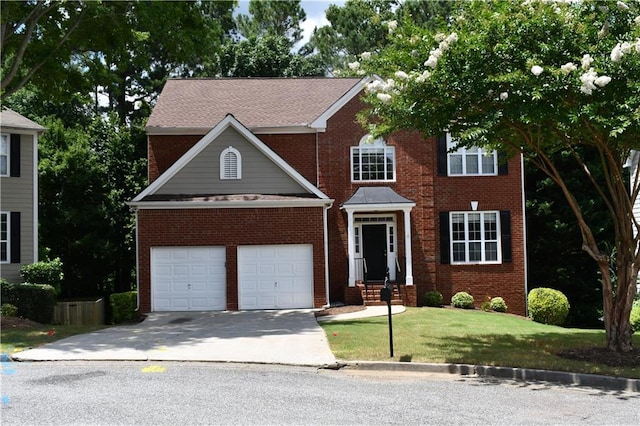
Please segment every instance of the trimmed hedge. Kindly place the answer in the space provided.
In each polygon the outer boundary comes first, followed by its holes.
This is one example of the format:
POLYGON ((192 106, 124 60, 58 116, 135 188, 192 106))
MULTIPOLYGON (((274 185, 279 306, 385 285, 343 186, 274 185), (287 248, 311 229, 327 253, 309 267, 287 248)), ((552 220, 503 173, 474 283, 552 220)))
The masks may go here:
POLYGON ((490 300, 490 307, 492 311, 504 313, 506 312, 508 308, 503 298, 501 297, 495 297, 490 300))
POLYGON ((530 291, 528 297, 528 312, 533 321, 545 324, 554 325, 563 325, 568 315, 570 307, 567 297, 561 292, 555 289, 540 287, 542 288, 536 288, 530 291))
POLYGON ((130 291, 128 292, 111 294, 109 297, 112 315, 112 323, 116 324, 122 322, 132 320, 137 316, 136 310, 137 304, 137 291, 130 291))
POLYGON ((42 261, 22 266, 20 271, 23 282, 37 284, 47 284, 52 286, 56 289, 56 294, 60 294, 64 277, 63 269, 63 265, 59 257, 49 261, 42 261))
POLYGON ((474 309, 474 298, 469 293, 465 292, 458 292, 452 297, 451 302, 452 306, 457 308, 468 309, 474 309))
POLYGON ((443 294, 438 291, 430 291, 426 293, 425 293, 423 297, 423 301, 425 306, 430 307, 441 307, 443 303, 443 294))
POLYGON ((17 307, 20 317, 29 319, 40 323, 47 324, 51 323, 56 302, 56 291, 51 285, 33 284, 29 283, 15 284, 3 280, 0 283, 0 297, 3 303, 8 303, 17 307))

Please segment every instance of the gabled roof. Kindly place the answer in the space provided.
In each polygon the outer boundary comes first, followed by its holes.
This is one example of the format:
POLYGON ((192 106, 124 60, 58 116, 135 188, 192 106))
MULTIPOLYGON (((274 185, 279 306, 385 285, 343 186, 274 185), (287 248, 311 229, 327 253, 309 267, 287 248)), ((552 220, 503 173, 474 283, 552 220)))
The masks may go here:
POLYGON ((248 207, 252 204, 258 203, 267 204, 271 206, 288 204, 297 205, 324 205, 333 202, 326 195, 312 184, 261 141, 232 115, 228 114, 198 142, 150 185, 137 196, 129 204, 136 207, 151 206, 155 204, 161 208, 167 208, 178 203, 183 203, 194 207, 205 205, 219 207, 248 207), (254 197, 250 199, 239 197, 224 196, 220 197, 207 197, 195 199, 187 197, 186 199, 163 199, 158 201, 153 197, 155 193, 224 132, 227 128, 233 128, 278 166, 297 183, 305 189, 313 198, 298 197, 294 200, 290 197, 279 198, 271 197, 254 197))
POLYGON ((389 187, 359 187, 356 191, 349 199, 342 204, 341 209, 354 211, 365 210, 375 211, 394 210, 404 208, 411 208, 415 207, 416 203, 400 195, 389 187))
POLYGON ((29 130, 33 131, 42 132, 46 130, 44 127, 27 118, 8 108, 3 107, 0 113, 0 127, 5 128, 10 128, 24 130, 29 130))
POLYGON ((146 129, 149 134, 204 134, 224 118, 228 114, 232 114, 245 126, 255 133, 266 132, 302 132, 314 129, 323 130, 327 119, 343 105, 359 93, 370 79, 352 78, 232 78, 230 79, 171 79, 167 81, 148 121, 146 129))

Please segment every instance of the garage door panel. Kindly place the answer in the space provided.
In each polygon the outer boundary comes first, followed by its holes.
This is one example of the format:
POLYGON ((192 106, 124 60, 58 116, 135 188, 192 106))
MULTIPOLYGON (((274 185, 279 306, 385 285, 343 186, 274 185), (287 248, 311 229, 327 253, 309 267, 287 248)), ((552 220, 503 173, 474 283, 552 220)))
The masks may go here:
POLYGON ((238 246, 238 275, 239 309, 274 309, 307 308, 313 307, 313 250, 311 245, 274 245, 270 246, 238 246))
POLYGON ((152 252, 151 268, 152 272, 152 310, 157 311, 221 310, 226 309, 226 249, 222 247, 153 247, 152 252))

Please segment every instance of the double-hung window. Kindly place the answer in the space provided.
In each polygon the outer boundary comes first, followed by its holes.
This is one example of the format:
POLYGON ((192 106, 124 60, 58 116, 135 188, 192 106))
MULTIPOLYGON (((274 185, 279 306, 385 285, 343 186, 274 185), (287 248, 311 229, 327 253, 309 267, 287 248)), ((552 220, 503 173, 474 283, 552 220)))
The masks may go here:
POLYGON ((9 222, 10 218, 10 214, 6 212, 0 212, 0 263, 5 263, 9 262, 9 255, 10 245, 9 236, 10 224, 9 222))
POLYGON ((450 252, 451 264, 478 263, 501 263, 500 240, 500 213, 495 211, 474 212, 450 212, 450 252))
POLYGON ((498 156, 496 151, 488 151, 483 148, 477 147, 461 147, 456 149, 457 142, 451 138, 450 134, 446 134, 447 140, 446 144, 447 150, 448 176, 498 175, 498 156))
POLYGON ((351 147, 351 173, 353 182, 390 181, 395 181, 396 168, 395 165, 395 147, 391 146, 387 146, 383 139, 379 139, 372 141, 369 135, 363 137, 357 147, 351 147))
POLYGON ((9 148, 10 150, 9 136, 8 134, 0 134, 0 176, 9 176, 9 148))

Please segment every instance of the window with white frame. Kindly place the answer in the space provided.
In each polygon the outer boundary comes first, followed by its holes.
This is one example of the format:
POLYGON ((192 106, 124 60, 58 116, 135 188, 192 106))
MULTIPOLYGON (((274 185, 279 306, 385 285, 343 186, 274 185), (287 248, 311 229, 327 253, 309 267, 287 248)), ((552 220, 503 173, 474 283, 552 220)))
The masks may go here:
POLYGON ((0 176, 8 176, 9 174, 9 134, 0 134, 0 176))
POLYGON ((450 235, 451 263, 457 264, 468 263, 501 263, 500 242, 500 235, 499 212, 495 211, 486 211, 484 212, 450 212, 450 235))
POLYGON ((361 139, 358 147, 351 147, 351 162, 352 182, 375 181, 395 181, 395 147, 386 145, 385 141, 381 139, 374 140, 368 135, 361 139))
POLYGON ((7 263, 9 260, 9 250, 10 246, 9 235, 9 223, 10 217, 9 213, 5 212, 0 212, 0 263, 7 263))
POLYGON ((448 176, 455 176, 480 175, 498 175, 498 156, 496 151, 488 151, 483 148, 475 147, 461 147, 456 150, 457 141, 453 140, 449 134, 447 134, 447 152, 448 176))
POLYGON ((220 179, 226 180, 237 179, 242 179, 242 167, 241 156, 240 151, 230 146, 221 152, 220 159, 220 179))

